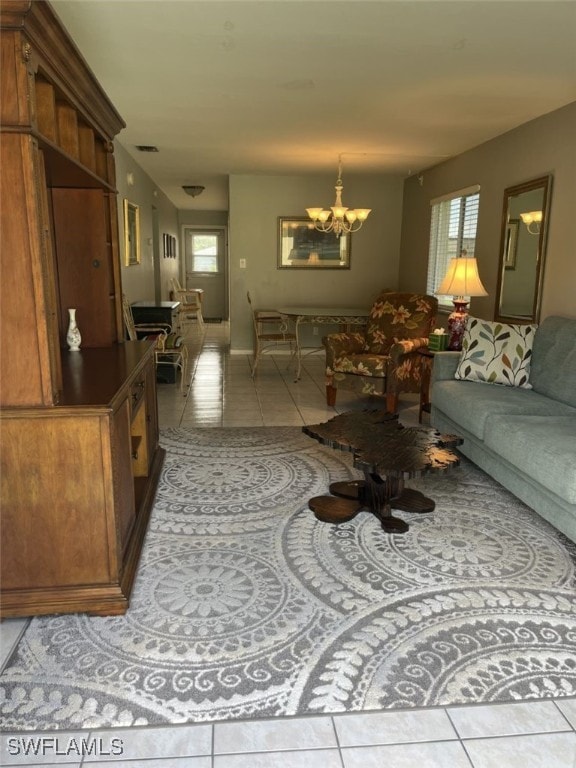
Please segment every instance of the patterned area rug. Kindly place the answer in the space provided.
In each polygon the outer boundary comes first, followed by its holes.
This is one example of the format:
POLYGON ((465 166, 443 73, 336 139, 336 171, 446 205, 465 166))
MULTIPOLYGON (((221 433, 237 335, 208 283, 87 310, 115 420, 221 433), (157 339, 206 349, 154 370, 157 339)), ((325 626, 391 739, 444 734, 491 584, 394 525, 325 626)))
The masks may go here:
POLYGON ((330 482, 360 476, 351 466, 351 456, 320 446, 295 427, 248 429, 174 429, 163 432, 162 441, 168 453, 130 607, 125 617, 53 616, 33 619, 0 678, 3 729, 10 730, 169 724, 227 719, 574 696, 576 692, 576 650, 575 546, 466 460, 458 469, 412 483, 437 501, 436 511, 426 516, 397 513, 411 524, 407 535, 386 535, 369 513, 337 526, 317 522, 306 504, 309 497, 325 493, 330 482))

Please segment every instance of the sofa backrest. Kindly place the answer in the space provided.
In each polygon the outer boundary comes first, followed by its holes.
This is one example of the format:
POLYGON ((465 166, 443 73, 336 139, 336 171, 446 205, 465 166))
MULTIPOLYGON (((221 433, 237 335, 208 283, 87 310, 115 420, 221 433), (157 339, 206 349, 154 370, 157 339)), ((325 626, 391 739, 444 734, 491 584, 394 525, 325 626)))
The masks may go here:
POLYGON ((576 407, 576 319, 553 316, 549 316, 540 324, 535 333, 530 372, 530 382, 536 392, 576 407))

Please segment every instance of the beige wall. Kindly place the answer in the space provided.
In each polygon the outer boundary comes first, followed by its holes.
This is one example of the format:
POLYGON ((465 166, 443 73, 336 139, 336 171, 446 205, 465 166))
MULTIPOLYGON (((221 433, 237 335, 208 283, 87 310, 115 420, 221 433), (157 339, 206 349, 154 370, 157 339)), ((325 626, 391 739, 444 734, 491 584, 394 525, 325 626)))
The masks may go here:
POLYGON ((430 199, 476 184, 481 186, 476 254, 481 278, 490 296, 471 300, 471 313, 486 319, 493 319, 496 296, 504 188, 548 174, 553 176, 547 249, 545 264, 541 319, 551 314, 576 317, 576 102, 521 126, 422 174, 422 184, 415 175, 406 181, 404 192, 400 270, 400 288, 418 291, 425 289, 430 225, 430 199))
POLYGON ((178 213, 178 219, 181 226, 187 225, 205 227, 218 227, 227 226, 228 222, 228 211, 192 210, 180 210, 178 213))
POLYGON ((118 217, 122 272, 122 283, 123 291, 130 302, 155 299, 153 231, 153 208, 157 210, 159 237, 158 247, 161 281, 161 300, 168 300, 171 288, 170 277, 179 275, 179 259, 164 258, 162 251, 162 234, 167 233, 179 239, 178 214, 176 209, 165 195, 117 141, 115 147, 116 172, 118 195, 118 217), (123 203, 124 197, 139 206, 140 218, 141 264, 125 267, 124 241, 123 203), (132 174, 134 183, 129 185, 127 179, 127 173, 132 174))
POLYGON ((233 350, 252 348, 252 323, 246 296, 248 289, 256 304, 274 307, 285 305, 369 306, 381 288, 398 286, 400 232, 403 178, 398 177, 374 176, 344 176, 343 202, 350 207, 369 207, 373 209, 367 222, 351 239, 351 270, 277 269, 278 216, 305 216, 306 206, 333 205, 335 178, 326 176, 298 177, 237 175, 230 178, 230 208, 229 231, 231 344, 233 350), (240 259, 246 259, 247 269, 240 269, 240 259))

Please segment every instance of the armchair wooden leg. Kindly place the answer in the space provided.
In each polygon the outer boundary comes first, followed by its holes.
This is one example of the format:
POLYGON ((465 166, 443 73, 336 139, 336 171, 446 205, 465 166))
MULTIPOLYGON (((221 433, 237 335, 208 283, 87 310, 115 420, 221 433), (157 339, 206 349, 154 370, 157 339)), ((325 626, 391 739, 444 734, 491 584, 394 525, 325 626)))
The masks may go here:
POLYGON ((397 413, 398 409, 398 394, 392 393, 388 393, 386 396, 386 408, 387 412, 392 413, 397 413))
POLYGON ((330 385, 326 385, 326 395, 327 405, 332 407, 335 406, 337 392, 337 388, 330 385))

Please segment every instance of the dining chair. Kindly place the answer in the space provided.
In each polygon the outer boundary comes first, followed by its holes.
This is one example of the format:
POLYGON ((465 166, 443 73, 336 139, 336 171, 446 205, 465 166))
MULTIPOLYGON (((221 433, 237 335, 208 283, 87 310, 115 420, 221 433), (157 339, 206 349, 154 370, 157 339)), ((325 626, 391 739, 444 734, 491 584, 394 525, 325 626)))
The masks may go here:
POLYGON ((274 309, 259 309, 254 307, 249 291, 247 294, 247 299, 252 313, 254 333, 254 352, 251 370, 252 377, 255 376, 260 358, 265 354, 274 352, 283 346, 288 346, 291 353, 288 367, 296 356, 297 346, 296 333, 289 329, 289 319, 274 309))
POLYGON ((178 333, 174 332, 169 324, 159 323, 135 323, 131 307, 125 295, 122 295, 122 302, 124 322, 129 340, 133 341, 141 339, 147 339, 156 342, 154 350, 156 369, 161 371, 163 366, 171 366, 174 370, 174 380, 178 379, 176 373, 180 369, 180 390, 186 396, 188 385, 187 377, 188 363, 188 350, 182 338, 178 333))
POLYGON ((186 336, 188 328, 193 327, 204 330, 204 321, 202 312, 201 293, 198 289, 188 289, 183 287, 177 278, 171 278, 173 296, 174 300, 180 302, 180 306, 178 311, 179 329, 183 336, 186 336))

